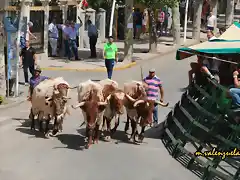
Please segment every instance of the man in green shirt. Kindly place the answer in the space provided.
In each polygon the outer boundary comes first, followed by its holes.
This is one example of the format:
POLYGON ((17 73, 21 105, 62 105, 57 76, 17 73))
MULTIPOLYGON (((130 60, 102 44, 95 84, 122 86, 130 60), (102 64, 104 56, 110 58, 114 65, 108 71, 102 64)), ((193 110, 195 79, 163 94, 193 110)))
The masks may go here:
POLYGON ((113 43, 113 38, 111 35, 108 40, 108 43, 105 44, 104 47, 103 53, 105 61, 105 65, 107 69, 108 78, 111 79, 112 75, 113 69, 115 62, 117 63, 118 59, 117 61, 117 51, 118 51, 117 47, 115 43, 113 43))

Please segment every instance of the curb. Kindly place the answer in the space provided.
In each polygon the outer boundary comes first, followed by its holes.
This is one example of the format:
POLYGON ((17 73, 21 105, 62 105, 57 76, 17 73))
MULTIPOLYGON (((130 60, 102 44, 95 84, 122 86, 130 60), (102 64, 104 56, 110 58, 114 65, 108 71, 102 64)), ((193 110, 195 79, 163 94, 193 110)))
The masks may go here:
POLYGON ((22 99, 8 104, 2 105, 0 105, 0 110, 2 110, 10 108, 15 107, 21 104, 26 101, 26 99, 22 99))
MULTIPOLYGON (((105 67, 99 68, 84 68, 86 69, 82 68, 72 68, 56 67, 44 67, 40 68, 43 70, 56 71, 72 71, 83 72, 87 71, 94 72, 106 72, 106 68, 105 67)), ((122 70, 133 67, 134 66, 138 64, 136 62, 132 62, 130 63, 129 63, 125 65, 118 67, 114 68, 114 70, 122 70)))

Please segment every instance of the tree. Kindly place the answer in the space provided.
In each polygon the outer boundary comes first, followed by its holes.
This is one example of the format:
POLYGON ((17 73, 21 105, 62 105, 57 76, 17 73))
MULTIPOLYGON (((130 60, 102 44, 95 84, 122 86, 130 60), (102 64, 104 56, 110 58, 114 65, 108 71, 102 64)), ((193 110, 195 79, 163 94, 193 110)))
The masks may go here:
POLYGON ((193 6, 194 8, 193 23, 193 39, 194 39, 199 42, 200 42, 200 38, 201 26, 201 16, 203 4, 203 0, 195 0, 195 2, 193 6))
POLYGON ((6 92, 6 83, 5 72, 6 74, 5 69, 5 65, 4 48, 4 31, 3 24, 1 24, 0 31, 0 104, 2 103, 4 98, 3 97, 5 96, 6 92))
POLYGON ((227 4, 225 16, 225 24, 226 28, 230 27, 232 25, 234 18, 234 0, 227 0, 227 4))
POLYGON ((143 4, 148 8, 149 12, 149 51, 152 52, 156 52, 157 50, 157 36, 156 21, 154 15, 154 11, 158 8, 166 6, 173 9, 173 30, 174 40, 174 44, 179 45, 180 45, 180 32, 179 5, 179 0, 137 0, 138 2, 143 4))

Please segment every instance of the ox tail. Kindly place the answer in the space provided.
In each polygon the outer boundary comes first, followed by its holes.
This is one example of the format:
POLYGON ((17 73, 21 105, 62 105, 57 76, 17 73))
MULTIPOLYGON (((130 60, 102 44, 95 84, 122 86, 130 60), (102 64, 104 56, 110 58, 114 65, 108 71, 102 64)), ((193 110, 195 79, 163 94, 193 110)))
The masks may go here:
POLYGON ((78 105, 74 106, 75 105, 70 106, 74 109, 76 109, 80 107, 79 103, 78 105))

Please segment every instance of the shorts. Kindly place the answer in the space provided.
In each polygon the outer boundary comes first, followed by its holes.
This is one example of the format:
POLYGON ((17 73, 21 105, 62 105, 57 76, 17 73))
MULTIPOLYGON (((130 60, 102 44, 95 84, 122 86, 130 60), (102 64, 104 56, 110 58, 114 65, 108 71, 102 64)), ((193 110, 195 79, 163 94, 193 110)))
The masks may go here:
POLYGON ((207 26, 207 30, 209 30, 213 31, 214 29, 214 27, 207 26))

